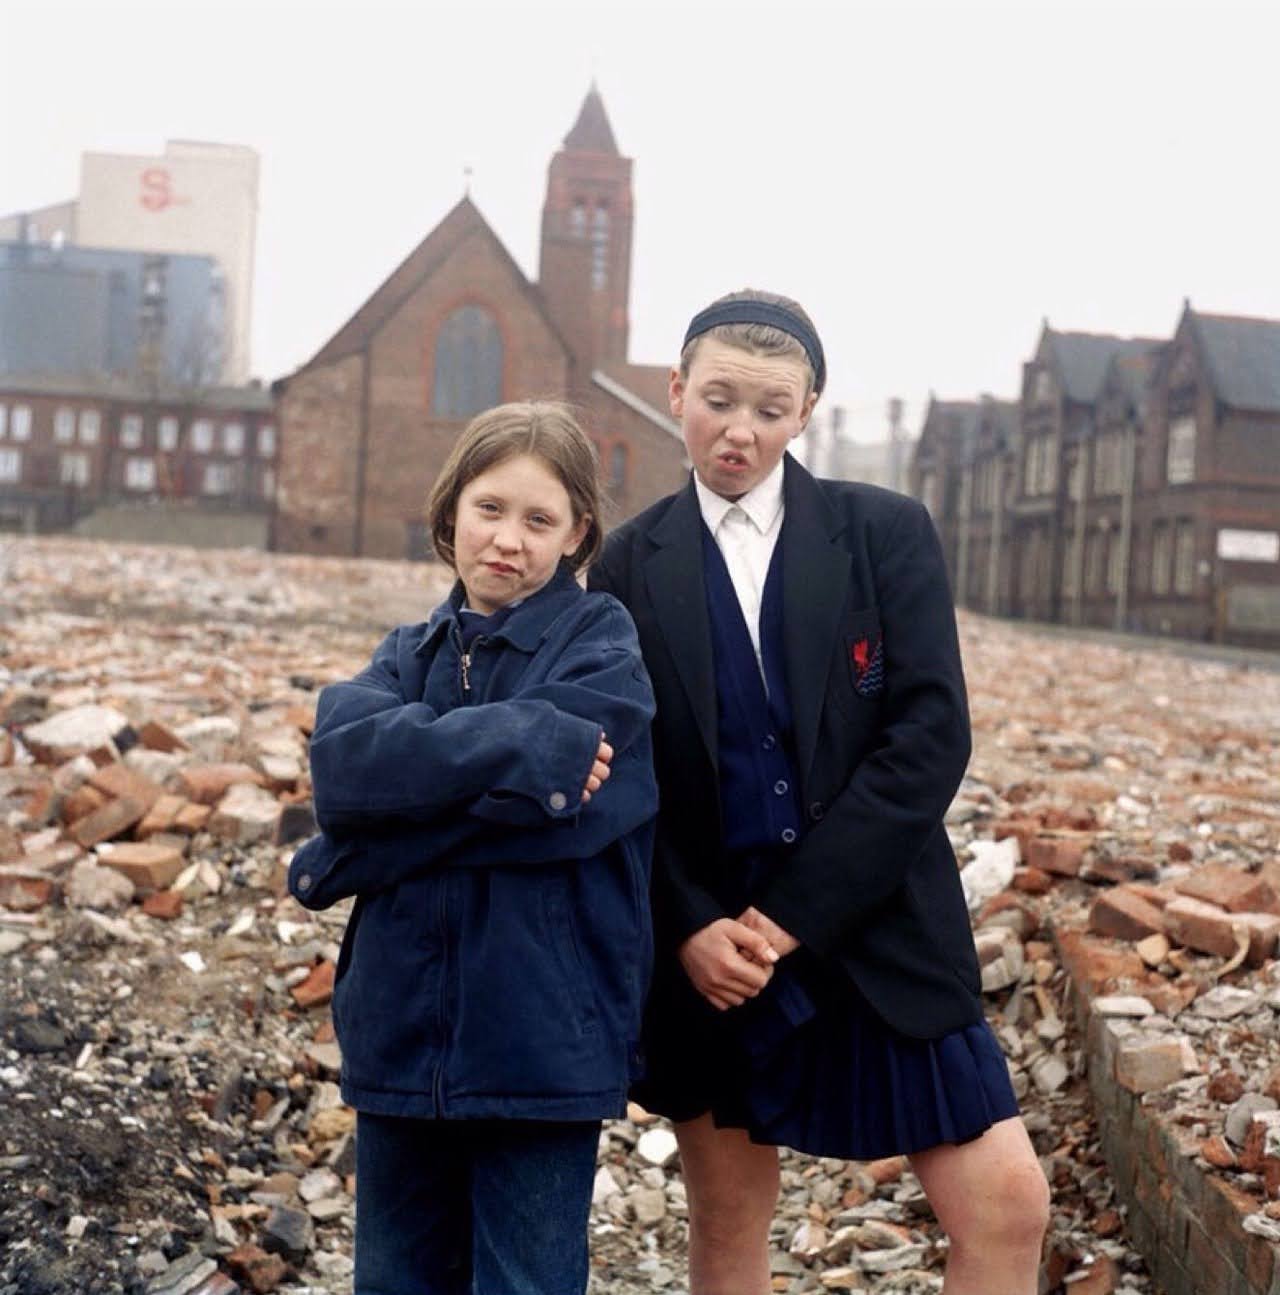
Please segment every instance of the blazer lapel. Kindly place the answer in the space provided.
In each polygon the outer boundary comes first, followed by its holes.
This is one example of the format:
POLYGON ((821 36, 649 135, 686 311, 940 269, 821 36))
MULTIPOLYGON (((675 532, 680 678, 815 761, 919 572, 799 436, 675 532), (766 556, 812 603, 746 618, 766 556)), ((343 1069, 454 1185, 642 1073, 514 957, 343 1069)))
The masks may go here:
POLYGON ((650 538, 658 547, 644 565, 646 585, 659 627, 666 642, 713 769, 717 761, 717 725, 712 651, 702 566, 701 515, 691 478, 689 484, 650 532, 650 538))
POLYGON ((796 752, 802 780, 807 780, 813 764, 832 653, 850 580, 851 560, 849 554, 834 541, 842 528, 813 477, 789 453, 785 459, 783 546, 784 646, 787 681, 795 728, 796 752))

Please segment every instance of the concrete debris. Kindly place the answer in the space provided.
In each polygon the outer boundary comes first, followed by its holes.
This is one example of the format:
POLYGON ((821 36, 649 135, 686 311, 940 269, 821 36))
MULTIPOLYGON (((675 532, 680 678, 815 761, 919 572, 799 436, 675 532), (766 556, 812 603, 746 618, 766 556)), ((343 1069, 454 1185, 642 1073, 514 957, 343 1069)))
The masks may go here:
MULTIPOLYGON (((327 1012, 348 905, 310 915, 287 898, 282 881, 294 843, 314 830, 305 752, 319 687, 359 670, 386 625, 422 617, 449 585, 435 567, 16 540, 8 563, 25 594, 0 643, 0 1085, 10 1110, 0 1141, 0 1291, 340 1295, 351 1289, 355 1113, 342 1105, 335 1081, 342 1061, 327 1012)), ((976 753, 946 819, 976 933, 984 1000, 1055 1198, 1041 1290, 1156 1295, 1128 1176, 1106 1170, 1121 1152, 1097 1102, 1105 1081, 1184 1149, 1182 1167, 1228 1195, 1242 1237, 1280 1240, 1280 1121, 1268 1120, 1280 1097, 1280 677, 1219 662, 1036 637, 1021 629, 962 617, 976 753)), ((770 1261, 774 1291, 939 1292, 947 1246, 907 1161, 817 1160, 784 1150, 770 1261)), ((634 1105, 602 1134, 592 1208, 592 1295, 686 1292, 688 1204, 672 1127, 634 1105)))

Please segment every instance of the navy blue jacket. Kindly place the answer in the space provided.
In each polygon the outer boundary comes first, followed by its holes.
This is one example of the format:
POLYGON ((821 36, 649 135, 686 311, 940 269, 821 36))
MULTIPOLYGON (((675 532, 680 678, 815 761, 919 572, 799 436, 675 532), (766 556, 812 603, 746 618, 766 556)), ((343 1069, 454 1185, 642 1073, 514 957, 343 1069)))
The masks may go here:
MULTIPOLYGON (((979 970, 956 863, 943 821, 970 756, 970 729, 955 619, 941 547, 928 513, 917 501, 870 485, 817 480, 789 455, 785 458, 782 572, 784 658, 806 829, 784 868, 776 869, 751 901, 839 973, 847 976, 885 1020, 909 1037, 935 1038, 982 1018, 979 970)), ((722 821, 714 662, 701 555, 702 516, 692 483, 614 530, 589 575, 589 587, 616 595, 632 613, 656 693, 655 756, 663 800, 655 849, 654 902, 664 966, 675 966, 674 949, 688 935, 734 910, 740 899, 722 821)))
POLYGON ((635 1068, 641 1012, 653 956, 647 891, 657 797, 649 737, 654 704, 632 621, 615 599, 582 591, 564 565, 550 583, 515 609, 491 636, 475 639, 464 671, 459 624, 460 585, 426 623, 393 630, 360 676, 322 690, 310 749, 316 816, 323 833, 298 850, 288 872, 291 894, 313 910, 356 895, 337 967, 333 1014, 342 1053, 342 1092, 348 1104, 373 1113, 434 1118, 593 1119, 621 1113, 635 1068), (580 798, 603 731, 615 751, 610 777, 585 806, 580 798))

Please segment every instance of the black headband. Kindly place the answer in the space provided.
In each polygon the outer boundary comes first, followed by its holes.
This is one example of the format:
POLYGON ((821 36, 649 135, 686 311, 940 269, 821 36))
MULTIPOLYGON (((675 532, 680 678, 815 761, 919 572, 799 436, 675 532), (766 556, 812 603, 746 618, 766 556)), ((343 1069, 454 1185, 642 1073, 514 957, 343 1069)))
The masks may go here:
POLYGON ((825 360, 822 345, 815 331, 800 316, 783 306, 763 301, 743 299, 715 303, 696 314, 686 330, 682 350, 695 338, 721 325, 734 324, 760 324, 774 327, 788 334, 801 344, 814 371, 814 391, 820 394, 825 384, 825 360))

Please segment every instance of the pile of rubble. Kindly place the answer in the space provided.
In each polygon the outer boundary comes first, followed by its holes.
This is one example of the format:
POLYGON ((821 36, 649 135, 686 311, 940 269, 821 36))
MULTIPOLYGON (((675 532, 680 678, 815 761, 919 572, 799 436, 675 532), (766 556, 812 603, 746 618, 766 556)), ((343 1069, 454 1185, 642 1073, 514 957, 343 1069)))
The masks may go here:
MULTIPOLYGON (((288 898, 282 883, 295 842, 312 831, 306 749, 318 686, 356 671, 387 624, 423 616, 447 584, 431 567, 42 542, 13 543, 0 558, 8 597, 0 614, 0 1087, 9 1114, 0 1133, 0 1295, 215 1295, 274 1291, 335 1295, 350 1290, 354 1117, 337 1095, 338 1052, 326 1011, 347 906, 311 915, 288 898)), ((1274 959, 1280 924, 1280 677, 1223 664, 1032 637, 1025 630, 972 619, 962 624, 975 723, 976 757, 947 818, 974 919, 987 1003, 1055 1198, 1042 1290, 1080 1295, 1146 1295, 1157 1290, 1138 1252, 1128 1185, 1107 1170, 1112 1124, 1084 1079, 1103 1069, 1148 1112, 1194 1140, 1189 1161, 1248 1200, 1251 1235, 1280 1237, 1280 972, 1274 959)), ((947 1244, 904 1160, 861 1164, 783 1154, 783 1193, 774 1226, 773 1287, 779 1291, 938 1292, 947 1244)), ((603 1132, 592 1219, 593 1291, 608 1295, 684 1290, 687 1207, 671 1128, 635 1107, 603 1132)))

